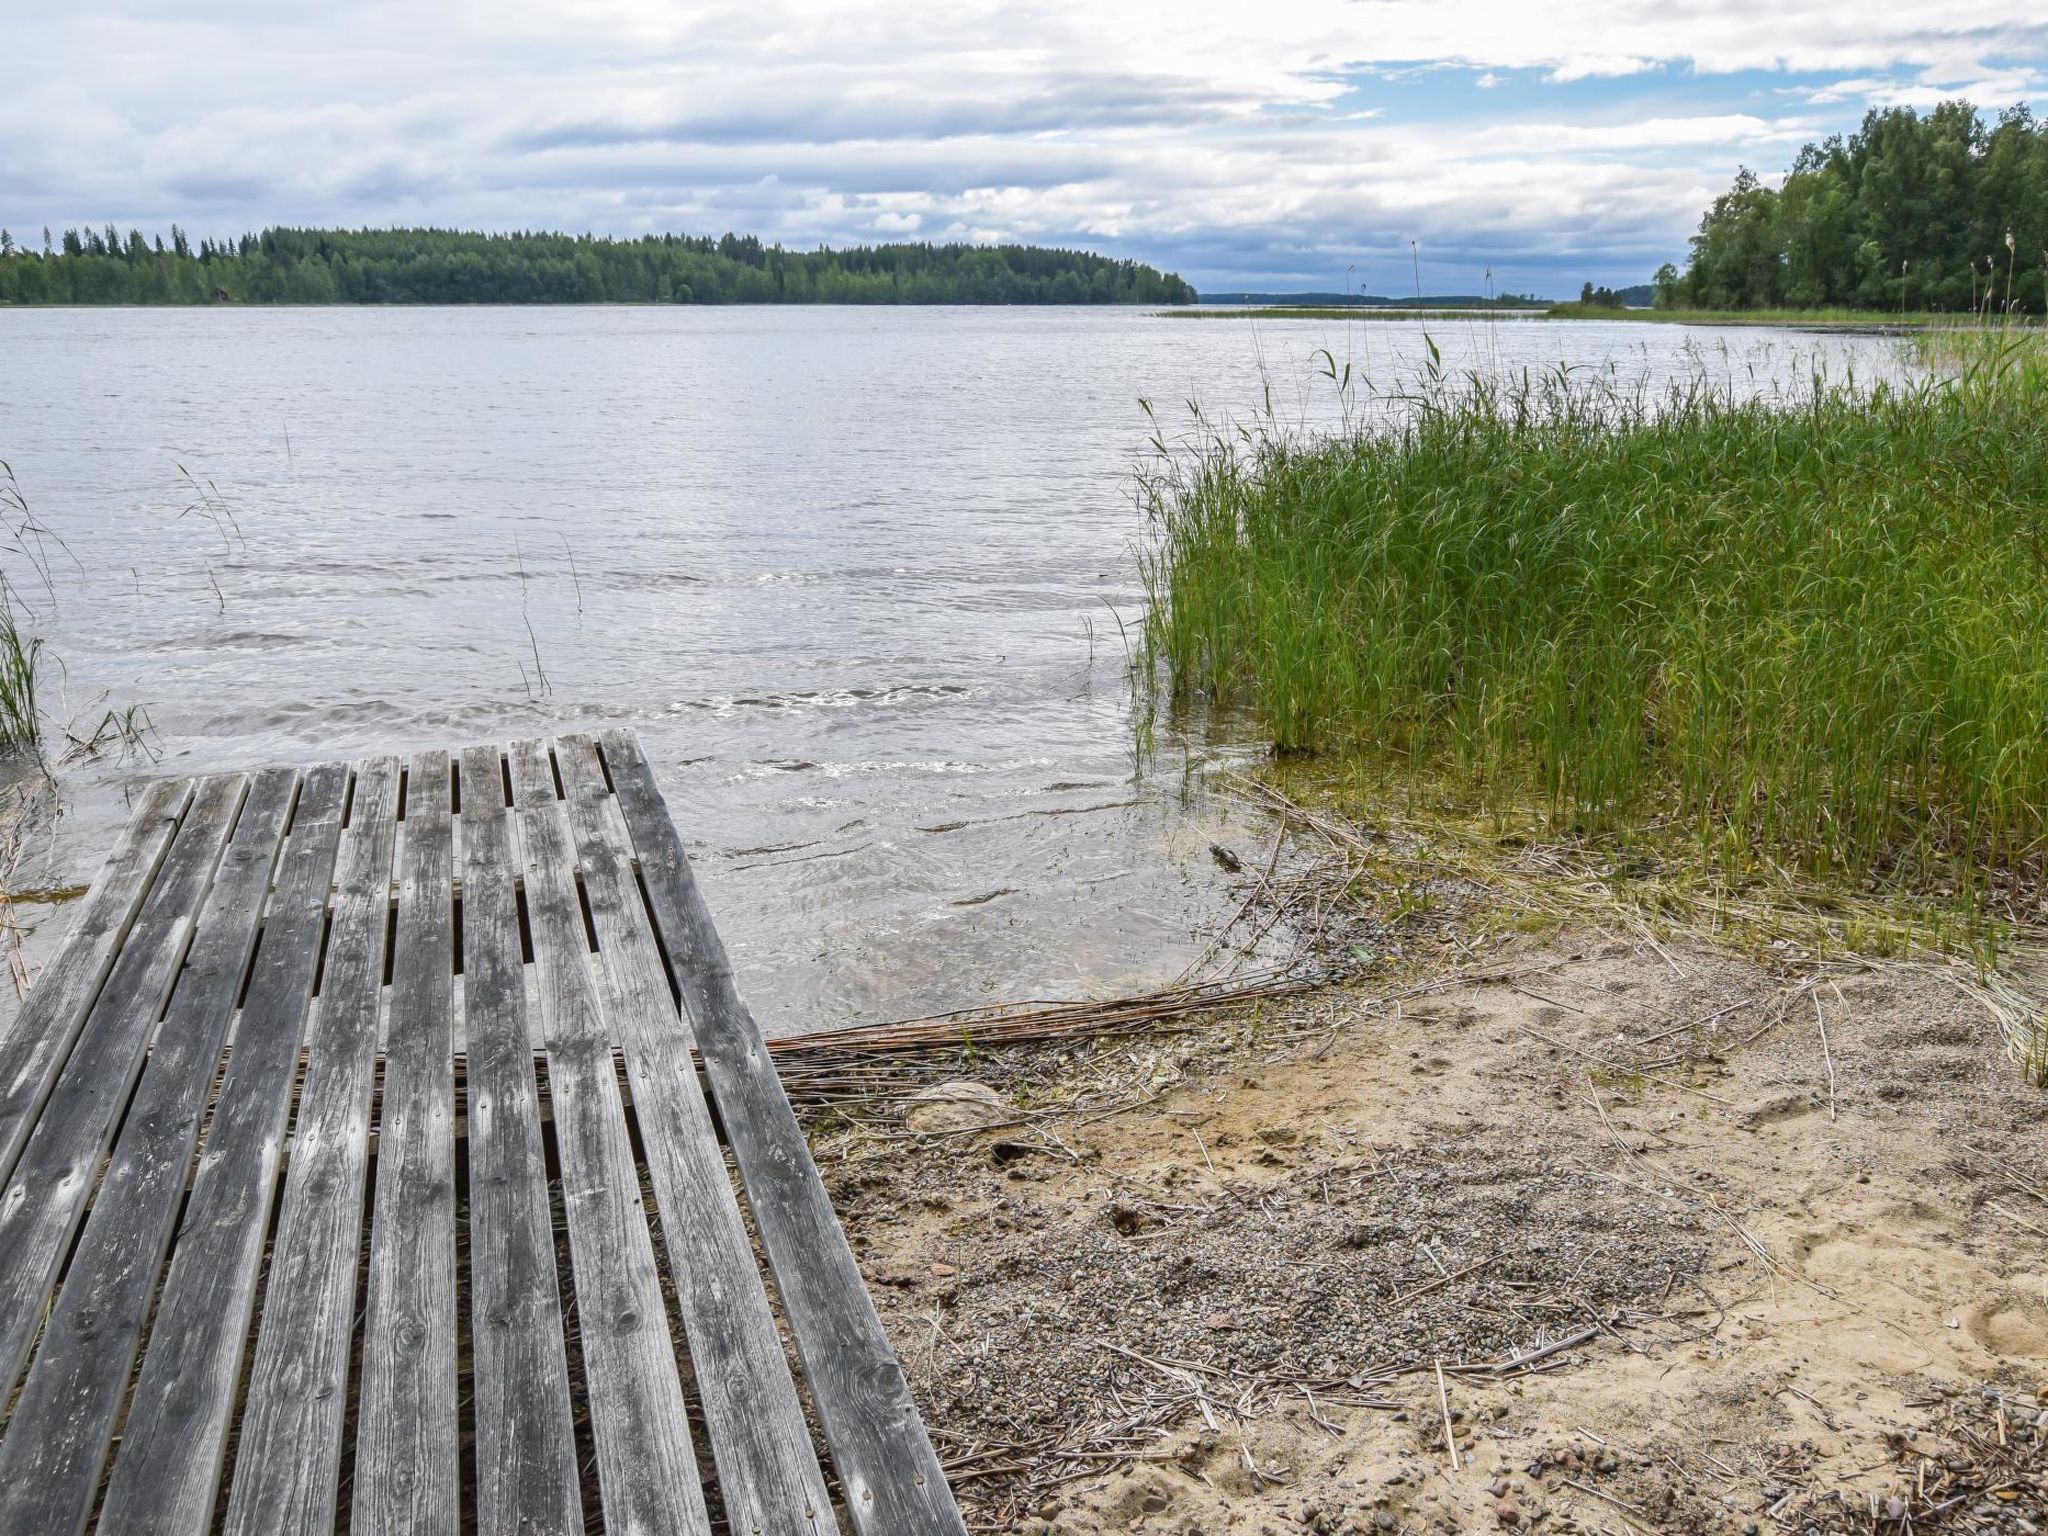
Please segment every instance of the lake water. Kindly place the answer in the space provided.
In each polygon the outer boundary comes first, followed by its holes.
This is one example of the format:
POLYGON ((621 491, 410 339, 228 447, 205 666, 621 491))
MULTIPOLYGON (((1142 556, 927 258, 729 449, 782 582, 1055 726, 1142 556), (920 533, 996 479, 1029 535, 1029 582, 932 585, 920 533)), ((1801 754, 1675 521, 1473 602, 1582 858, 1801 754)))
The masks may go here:
POLYGON ((1803 376, 1818 354, 1833 371, 1888 369, 1888 341, 1622 323, 1174 320, 1135 311, 797 308, 0 310, 0 449, 33 507, 77 558, 55 562, 55 609, 42 599, 50 718, 86 728, 110 708, 146 707, 160 760, 106 756, 61 770, 64 816, 16 885, 88 879, 141 778, 624 725, 642 733, 757 1013, 779 1033, 1014 999, 1091 995, 1171 981, 1231 902, 1208 843, 1261 844, 1241 812, 1187 788, 1186 757, 1232 747, 1162 739, 1154 768, 1136 771, 1123 640, 1141 616, 1130 471, 1148 451, 1142 395, 1172 424, 1197 399, 1215 416, 1251 414, 1267 395, 1283 422, 1332 420, 1337 404, 1314 348, 1383 384, 1413 373, 1432 335, 1448 367, 1608 367, 1624 383, 1707 370, 1744 388, 1803 376))

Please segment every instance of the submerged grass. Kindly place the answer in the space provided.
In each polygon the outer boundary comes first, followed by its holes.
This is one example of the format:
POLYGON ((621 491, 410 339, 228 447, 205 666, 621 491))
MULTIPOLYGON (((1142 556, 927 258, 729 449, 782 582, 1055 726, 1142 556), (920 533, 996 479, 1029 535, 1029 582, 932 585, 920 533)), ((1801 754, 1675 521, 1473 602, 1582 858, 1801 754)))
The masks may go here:
POLYGON ((1152 533, 1143 561, 1151 601, 1144 640, 1155 684, 1184 705, 1249 706, 1282 754, 1324 754, 1374 778, 1569 837, 1682 839, 1721 871, 1793 872, 1980 906, 2037 898, 2048 835, 2048 372, 2038 340, 1944 341, 1947 379, 1865 388, 1819 380, 1776 400, 1745 400, 1703 381, 1655 398, 1623 396, 1565 373, 1503 381, 1430 371, 1370 424, 1326 438, 1203 428, 1162 454, 1140 483, 1152 533))

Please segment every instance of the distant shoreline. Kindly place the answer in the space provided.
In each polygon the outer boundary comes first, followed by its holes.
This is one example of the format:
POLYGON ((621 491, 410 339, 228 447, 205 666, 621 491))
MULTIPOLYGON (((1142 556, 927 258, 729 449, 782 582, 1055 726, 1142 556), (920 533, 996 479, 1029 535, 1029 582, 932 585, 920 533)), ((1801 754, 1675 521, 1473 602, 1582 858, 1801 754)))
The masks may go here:
POLYGON ((11 302, 0 298, 0 312, 81 313, 202 310, 244 312, 487 310, 633 310, 756 311, 798 309, 869 310, 971 310, 1137 312, 1156 318, 1182 320, 1370 321, 1586 321, 1692 325, 1706 327, 1775 327, 1863 334, 1901 334, 1978 325, 1969 315, 1946 313, 1891 313, 1833 310, 1668 310, 1614 309, 1566 304, 1545 307, 1241 306, 1163 306, 1136 300, 1073 304, 1050 301, 904 300, 787 300, 763 302, 682 303, 644 299, 564 300, 386 301, 11 302))
POLYGON ((1462 307, 1419 308, 1267 305, 1243 307, 1175 307, 1155 311, 1159 318, 1194 319, 1414 320, 1419 319, 1504 320, 1579 320, 1719 326, 1774 326, 1823 330, 1900 333, 1945 327, 1980 326, 1981 322, 1967 314, 1939 312, 1897 313, 1835 309, 1781 310, 1671 310, 1610 308, 1569 303, 1540 307, 1462 307))
POLYGON ((0 228, 0 302, 25 305, 440 304, 734 303, 1167 304, 1196 301, 1194 286, 1148 265, 1081 250, 1014 244, 904 242, 799 251, 732 233, 717 238, 666 233, 625 238, 413 228, 351 230, 274 227, 228 240, 192 237, 173 224, 166 239, 107 228, 44 232, 40 249, 25 247, 0 228))
POLYGON ((1522 307, 1437 305, 1418 306, 1300 305, 1271 304, 1244 306, 1197 306, 1168 308, 1157 312, 1161 318, 1190 319, 1255 319, 1262 318, 1372 320, 1407 320, 1441 318, 1527 319, 1544 317, 1551 311, 1544 305, 1522 307))
POLYGON ((178 302, 107 301, 16 302, 0 298, 0 312, 231 311, 235 312, 461 310, 641 310, 686 311, 820 309, 884 311, 908 309, 1158 311, 1158 302, 1134 299, 1096 302, 965 300, 803 300, 688 302, 641 299, 571 300, 510 300, 256 301, 222 300, 178 302))

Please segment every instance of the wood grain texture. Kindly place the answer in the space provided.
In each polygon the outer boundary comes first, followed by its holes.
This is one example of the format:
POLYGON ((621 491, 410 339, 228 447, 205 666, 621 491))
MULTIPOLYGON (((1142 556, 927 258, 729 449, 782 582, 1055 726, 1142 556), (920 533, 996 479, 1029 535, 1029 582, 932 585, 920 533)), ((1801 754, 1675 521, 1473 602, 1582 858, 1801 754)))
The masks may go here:
POLYGON ((691 1056, 691 1037, 678 1009, 631 865, 631 849, 592 740, 569 735, 557 742, 556 755, 598 948, 593 960, 607 1030, 624 1055, 693 1366, 726 1511, 735 1530, 769 1536, 814 1536, 838 1529, 766 1293, 691 1056))
POLYGON ((686 855, 636 739, 614 730, 599 739, 670 963, 692 1025, 708 1081, 795 1339, 853 1525, 862 1536, 958 1536, 965 1528, 754 1020, 737 992, 726 955, 696 886, 686 855))
POLYGON ((470 1305, 474 1371, 477 1526, 480 1536, 539 1536, 584 1531, 584 1525, 533 1052, 540 1042, 529 1028, 514 880, 516 861, 498 750, 480 747, 462 753, 462 940, 468 1100, 470 1305))
POLYGON ((510 758, 568 1229, 605 1527, 608 1531, 706 1532, 709 1526, 627 1125, 593 979, 566 819, 544 743, 522 742, 514 745, 510 758))
POLYGON ((14 1382, 44 1311, 49 1289, 99 1174, 100 1164, 141 1067, 151 1034, 178 975, 199 909, 221 858, 246 786, 239 775, 202 780, 151 891, 21 1152, 0 1202, 0 1381, 14 1382))
POLYGON ((0 1448, 0 1531, 31 1531, 57 1536, 80 1532, 88 1519, 178 1208, 229 1025, 247 968, 296 787, 297 774, 280 768, 256 776, 200 913, 190 951, 114 1145, 0 1448))
POLYGON ((10 1029, 0 1041, 0 1182, 7 1178, 150 889, 192 796, 191 781, 182 779, 154 782, 144 791, 129 824, 83 900, 73 928, 59 952, 42 970, 10 1029))
POLYGON ((366 1536, 456 1536, 460 1525, 456 1289, 453 1040, 453 868, 449 756, 429 751, 412 759, 406 795, 368 1279, 351 1531, 366 1536))
POLYGON ((130 1536, 201 1536, 209 1529, 254 1305, 259 1267, 283 1149, 283 1139, 340 834, 340 811, 348 770, 331 764, 306 772, 224 1079, 193 1183, 100 1518, 100 1530, 130 1536))
POLYGON ((151 786, 0 1058, 0 1389, 0 1531, 76 1536, 91 1523, 124 1536, 213 1536, 292 1536, 335 1536, 342 1472, 353 1471, 347 1526, 354 1536, 571 1536, 578 1531, 709 1533, 704 1475, 714 1468, 726 1527, 745 1536, 836 1536, 839 1527, 745 1215, 750 1206, 857 1536, 957 1536, 958 1514, 637 742, 614 733, 466 752, 457 807, 448 754, 255 775, 151 786), (535 1051, 545 1054, 599 1508, 586 1508, 535 1051), (468 1053, 468 1142, 455 1141, 457 1023, 468 1053), (683 1382, 694 1375, 711 1460, 700 1467, 683 1382), (468 1264, 458 1273, 458 1176, 466 1167, 468 1264), (474 1392, 466 1424, 457 1369, 467 1347, 474 1392), (722 1125, 746 1193, 742 1206, 717 1135, 722 1125), (674 1288, 679 1340, 663 1295, 662 1259, 674 1288), (661 1207, 659 1254, 641 1191, 661 1207), (371 1124, 381 1048, 386 1092, 371 1124), (717 1119, 691 1055, 700 1047, 717 1119))
POLYGON ((332 1536, 353 1324, 395 825, 399 765, 388 757, 358 764, 336 872, 337 891, 316 1011, 311 1022, 306 1075, 287 1155, 289 1160, 223 1530, 230 1536, 332 1536))

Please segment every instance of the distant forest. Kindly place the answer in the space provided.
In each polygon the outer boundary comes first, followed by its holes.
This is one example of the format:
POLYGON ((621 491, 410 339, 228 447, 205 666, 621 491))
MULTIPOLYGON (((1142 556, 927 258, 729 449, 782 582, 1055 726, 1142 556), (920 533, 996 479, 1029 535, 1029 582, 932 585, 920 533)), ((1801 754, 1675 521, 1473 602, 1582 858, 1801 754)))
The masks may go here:
POLYGON ((1149 266, 1076 251, 1028 246, 906 243, 799 252, 733 234, 717 238, 658 235, 627 239, 533 233, 491 234, 426 229, 368 230, 269 229, 230 241, 200 240, 196 246, 174 225, 167 241, 111 227, 42 235, 33 249, 0 230, 0 304, 440 304, 677 303, 1144 304, 1193 302, 1197 293, 1183 280, 1149 266))
POLYGON ((1656 290, 1653 284, 1632 285, 1617 289, 1602 285, 1596 287, 1590 280, 1583 284, 1577 301, 1581 306, 1608 308, 1650 307, 1655 302, 1656 290))
POLYGON ((1923 117, 1910 108, 1872 110, 1856 133, 1803 147, 1781 189, 1771 189, 1746 168, 1704 216, 1683 273, 1667 263, 1654 281, 1659 306, 1683 308, 1849 307, 1910 310, 2043 312, 2048 286, 2048 127, 2022 106, 2005 111, 1988 130, 1973 105, 1961 100, 1940 104, 1923 117))

